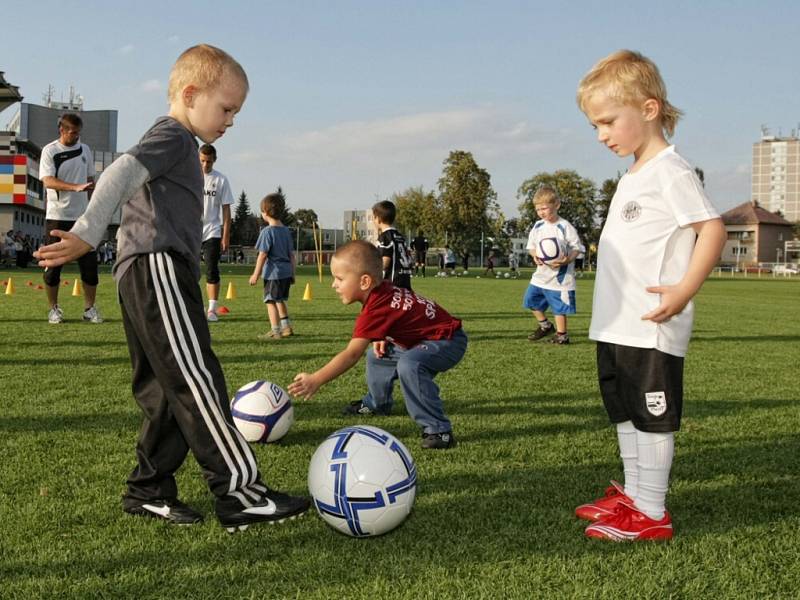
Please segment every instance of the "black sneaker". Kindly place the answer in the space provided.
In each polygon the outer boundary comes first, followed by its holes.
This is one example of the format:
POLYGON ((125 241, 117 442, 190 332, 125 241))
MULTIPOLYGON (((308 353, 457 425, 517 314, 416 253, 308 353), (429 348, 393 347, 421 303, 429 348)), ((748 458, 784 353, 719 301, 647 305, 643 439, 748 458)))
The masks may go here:
POLYGON ((571 343, 568 334, 561 334, 557 333, 550 341, 549 343, 562 345, 571 343))
POLYGON ((455 447, 457 443, 455 438, 451 432, 443 432, 441 433, 423 433, 421 446, 426 449, 447 449, 455 447))
POLYGON ((378 415, 385 416, 389 413, 386 412, 372 409, 359 400, 351 402, 342 409, 342 415, 349 416, 355 415, 362 416, 378 415))
POLYGON ((247 529, 250 524, 262 522, 277 523, 283 522, 287 519, 293 519, 307 511, 310 506, 310 501, 307 497, 293 496, 273 490, 268 490, 262 502, 235 512, 217 515, 220 523, 230 533, 247 529))
POLYGON ((538 327, 535 331, 528 335, 528 341, 537 341, 547 336, 552 335, 556 331, 554 326, 552 324, 546 328, 538 327))
POLYGON ((181 525, 188 525, 203 522, 203 516, 193 509, 176 499, 161 499, 145 501, 123 498, 123 509, 126 513, 137 516, 142 516, 161 519, 174 524, 181 525))

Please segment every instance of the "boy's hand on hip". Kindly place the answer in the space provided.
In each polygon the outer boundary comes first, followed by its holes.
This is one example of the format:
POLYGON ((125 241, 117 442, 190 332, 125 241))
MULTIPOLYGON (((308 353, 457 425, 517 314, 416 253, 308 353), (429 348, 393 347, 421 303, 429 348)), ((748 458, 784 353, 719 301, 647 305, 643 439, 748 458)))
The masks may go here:
POLYGON ((661 286, 647 287, 646 291, 650 293, 661 294, 660 304, 657 308, 641 317, 642 320, 650 320, 656 323, 662 323, 667 321, 673 316, 681 312, 691 299, 691 295, 687 295, 679 286, 674 285, 670 286, 661 286))
POLYGON ((81 257, 92 250, 92 246, 87 243, 77 236, 69 232, 58 230, 51 230, 50 235, 61 239, 61 241, 52 243, 41 247, 33 254, 39 260, 38 265, 44 267, 57 267, 81 257))
POLYGON ((295 376, 293 381, 287 388, 291 396, 300 397, 308 401, 316 392, 320 386, 316 379, 312 374, 304 373, 300 373, 295 376))
POLYGON ((385 356, 387 343, 385 339, 380 341, 375 341, 373 344, 373 351, 376 357, 381 358, 385 356))

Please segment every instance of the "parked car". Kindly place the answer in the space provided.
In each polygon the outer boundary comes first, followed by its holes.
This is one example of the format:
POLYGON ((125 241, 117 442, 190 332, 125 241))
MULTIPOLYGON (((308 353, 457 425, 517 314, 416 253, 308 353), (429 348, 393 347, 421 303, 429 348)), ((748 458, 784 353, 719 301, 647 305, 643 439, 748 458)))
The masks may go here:
POLYGON ((795 275, 800 274, 800 270, 797 265, 789 264, 778 264, 773 267, 773 272, 776 274, 791 275, 795 275))

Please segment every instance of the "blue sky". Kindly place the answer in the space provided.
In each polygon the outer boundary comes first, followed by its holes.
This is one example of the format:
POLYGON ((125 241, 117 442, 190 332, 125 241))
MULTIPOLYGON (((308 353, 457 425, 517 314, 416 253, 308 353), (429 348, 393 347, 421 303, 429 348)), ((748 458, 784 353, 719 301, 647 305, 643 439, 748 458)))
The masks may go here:
MULTIPOLYGON (((254 207, 263 195, 282 185, 292 209, 313 208, 325 227, 342 226, 342 210, 366 207, 412 185, 434 190, 449 150, 467 150, 489 174, 506 217, 517 216, 517 189, 524 180, 541 171, 570 168, 598 183, 628 166, 599 145, 574 100, 578 80, 599 59, 620 47, 639 50, 657 62, 667 83, 670 101, 686 112, 674 138, 680 152, 705 171, 708 194, 722 211, 749 199, 751 149, 764 124, 785 135, 800 126, 800 36, 800 4, 789 1, 633 3, 570 2, 394 2, 149 2, 37 2, 37 14, 51 16, 30 20, 5 7, 4 51, 0 66, 8 81, 19 86, 27 102, 39 103, 49 84, 65 97, 70 84, 85 98, 85 109, 119 109, 119 151, 129 148, 159 115, 167 113, 166 83, 171 65, 182 50, 201 41, 223 47, 242 63, 250 77, 251 93, 233 128, 217 144, 220 170, 229 176, 236 194, 245 189, 254 207)), ((13 117, 13 107, 0 114, 0 129, 13 117)))

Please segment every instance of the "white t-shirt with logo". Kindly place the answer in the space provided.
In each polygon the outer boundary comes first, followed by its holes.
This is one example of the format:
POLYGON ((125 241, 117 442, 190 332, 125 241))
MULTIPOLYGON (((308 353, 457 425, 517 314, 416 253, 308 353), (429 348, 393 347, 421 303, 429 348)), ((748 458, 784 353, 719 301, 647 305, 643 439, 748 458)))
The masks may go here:
POLYGON ((210 174, 204 174, 204 197, 203 230, 202 241, 222 237, 222 205, 232 205, 234 200, 227 177, 213 169, 210 174))
POLYGON ((597 255, 598 260, 589 337, 594 340, 641 348, 651 348, 680 357, 685 356, 691 334, 694 310, 691 301, 682 312, 659 324, 640 318, 660 305, 660 295, 646 292, 647 287, 677 284, 685 276, 694 248, 696 236, 691 224, 717 218, 718 213, 707 197, 694 169, 670 145, 646 163, 636 173, 627 173, 621 178, 610 205, 607 219, 600 237, 597 255))
MULTIPOLYGON (((529 234, 527 248, 538 254, 537 250, 543 241, 551 241, 548 245, 561 248, 567 256, 574 251, 584 253, 585 249, 575 228, 570 222, 560 217, 553 223, 541 219, 535 223, 529 234)), ((546 264, 538 265, 531 278, 530 283, 543 289, 562 291, 570 291, 575 290, 574 260, 568 264, 555 267, 546 264)))
MULTIPOLYGON (((95 168, 92 153, 89 147, 79 141, 74 146, 65 146, 58 139, 46 145, 42 150, 39 175, 41 179, 45 177, 54 177, 67 183, 84 184, 95 177, 95 168)), ((47 188, 46 193, 47 200, 46 219, 53 220, 75 221, 85 212, 88 202, 88 192, 59 191, 47 188)))

